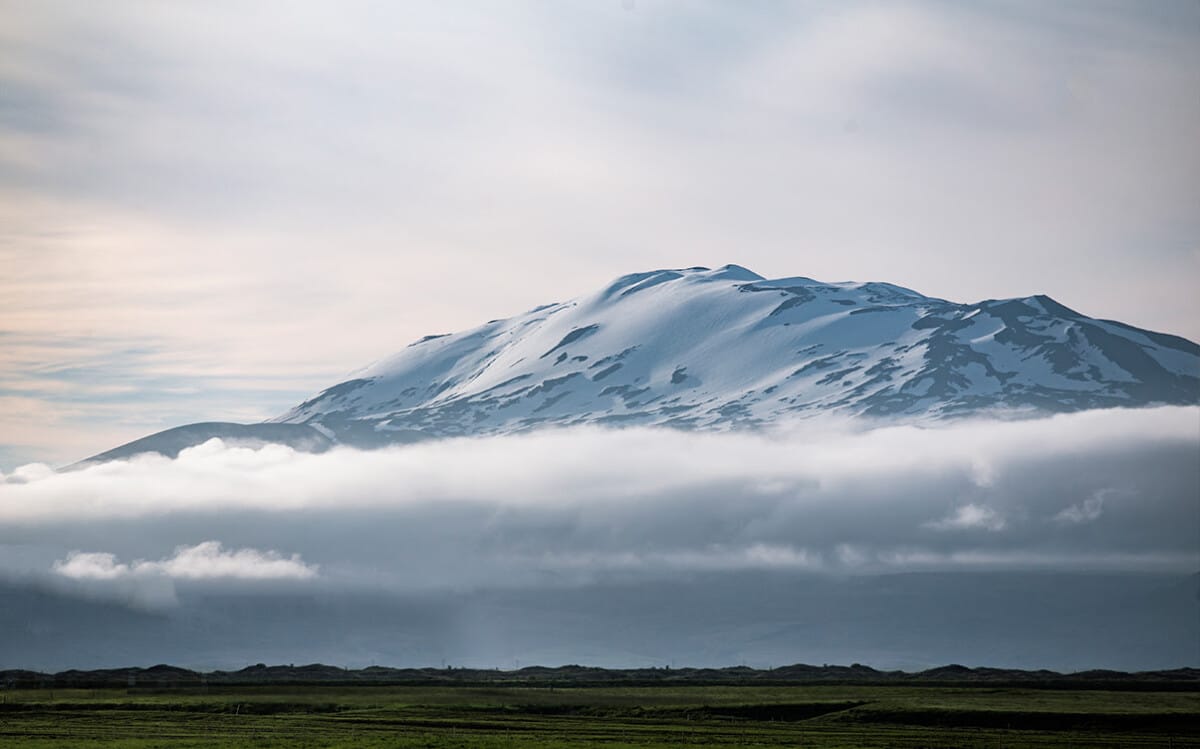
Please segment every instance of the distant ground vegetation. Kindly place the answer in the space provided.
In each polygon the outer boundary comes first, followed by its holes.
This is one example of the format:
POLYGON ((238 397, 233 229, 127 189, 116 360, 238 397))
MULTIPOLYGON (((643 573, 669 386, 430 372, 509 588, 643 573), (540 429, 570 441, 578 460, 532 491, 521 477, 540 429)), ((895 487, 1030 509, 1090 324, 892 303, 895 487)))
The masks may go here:
MULTIPOLYGON (((494 684, 467 685, 482 672, 432 671, 430 679, 464 678, 459 685, 388 686, 380 684, 304 685, 285 681, 313 676, 315 668, 260 668, 184 682, 192 672, 163 668, 142 670, 134 688, 63 688, 58 678, 38 688, 10 688, 0 691, 0 745, 7 747, 313 747, 664 746, 671 745, 853 747, 1200 747, 1200 685, 1195 681, 1156 681, 1160 676, 1126 675, 1123 683, 1106 676, 1105 688, 1079 689, 1059 679, 1032 679, 1026 686, 998 686, 975 670, 954 686, 893 675, 891 683, 818 683, 760 686, 747 684, 699 685, 664 669, 657 686, 599 685, 593 669, 532 669, 501 673, 494 684), (232 681, 239 675, 246 680, 280 677, 274 685, 249 686, 232 681), (590 686, 564 684, 571 676, 588 678, 590 686)), ((734 669, 706 673, 736 680, 750 677, 748 670, 734 669)), ((644 678, 635 672, 604 672, 615 680, 644 678)), ((370 669, 353 673, 365 679, 396 669, 370 669)), ((106 672, 113 678, 133 670, 106 672)))

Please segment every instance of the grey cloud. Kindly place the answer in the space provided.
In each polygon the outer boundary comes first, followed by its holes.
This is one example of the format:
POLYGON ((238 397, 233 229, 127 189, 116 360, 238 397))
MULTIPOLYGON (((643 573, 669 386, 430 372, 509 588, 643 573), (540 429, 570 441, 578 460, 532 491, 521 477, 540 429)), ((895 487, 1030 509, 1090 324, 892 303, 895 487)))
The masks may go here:
MULTIPOLYGON (((837 246, 852 262, 832 276, 881 275, 936 294, 964 293, 935 269, 945 265, 957 283, 977 284, 969 254, 1016 286, 1018 262, 1043 261, 1047 242, 1078 262, 1122 228, 1126 239, 1180 226, 1171 242, 1187 241, 1197 153, 1187 138, 1200 113, 1180 92, 1194 85, 1195 46, 1184 24, 1158 24, 1149 14, 952 8, 931 4, 763 9, 668 4, 636 9, 509 4, 503 13, 443 5, 355 6, 338 11, 298 2, 279 18, 213 6, 115 6, 98 15, 63 4, 43 15, 26 9, 6 33, 16 55, 0 73, 20 86, 19 119, 70 121, 74 134, 39 140, 36 158, 10 166, 10 178, 51 194, 67 194, 198 226, 271 228, 299 241, 297 222, 334 226, 338 236, 373 228, 407 256, 431 243, 486 266, 498 245, 507 262, 535 262, 575 282, 553 259, 564 250, 604 249, 622 273, 651 254, 671 266, 686 245, 706 257, 741 247, 769 274, 829 275, 822 253, 837 246), (813 268, 780 267, 799 250, 811 251, 813 268), (941 264, 901 262, 892 246, 908 258, 938 257, 941 264), (1052 211, 1029 211, 1030 191, 1052 211), (908 194, 913 174, 921 174, 923 190, 908 194)), ((368 241, 339 243, 350 256, 379 256, 382 245, 368 241)), ((999 290, 970 289, 966 296, 1000 296, 999 290)), ((1179 247, 1155 251, 1175 263, 1179 247)))

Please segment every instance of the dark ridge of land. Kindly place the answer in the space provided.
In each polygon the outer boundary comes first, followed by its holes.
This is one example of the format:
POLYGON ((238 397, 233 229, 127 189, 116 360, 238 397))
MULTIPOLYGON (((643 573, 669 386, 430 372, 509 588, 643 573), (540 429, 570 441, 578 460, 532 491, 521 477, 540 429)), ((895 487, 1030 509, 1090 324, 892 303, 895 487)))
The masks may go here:
POLYGON ((169 689, 208 686, 260 686, 283 685, 328 686, 370 685, 393 686, 704 686, 737 685, 780 686, 815 684, 840 685, 1017 686, 1026 688, 1185 691, 1200 690, 1200 668, 1189 668, 1136 672, 1095 670, 1067 673, 1045 670, 1025 670, 949 665, 917 672, 883 671, 859 664, 848 666, 798 664, 769 669, 757 669, 743 666, 720 668, 664 668, 611 669, 573 665, 554 667, 533 666, 511 670, 458 668, 395 668, 376 666, 352 670, 317 663, 301 666, 256 664, 239 670, 203 672, 162 664, 147 668, 135 667, 93 670, 71 670, 49 673, 15 669, 0 670, 0 689, 133 687, 139 689, 169 689))

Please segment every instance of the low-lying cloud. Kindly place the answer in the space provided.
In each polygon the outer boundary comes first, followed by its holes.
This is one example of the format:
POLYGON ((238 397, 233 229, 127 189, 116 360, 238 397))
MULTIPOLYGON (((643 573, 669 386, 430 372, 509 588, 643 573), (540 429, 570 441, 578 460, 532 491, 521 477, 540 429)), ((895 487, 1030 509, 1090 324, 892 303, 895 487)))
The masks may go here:
POLYGON ((54 572, 65 577, 78 580, 112 580, 132 577, 163 576, 174 579, 198 580, 219 579, 251 580, 310 579, 318 575, 318 567, 304 563, 297 553, 285 558, 276 551, 264 551, 248 548, 226 551, 218 541, 208 541, 192 546, 179 546, 171 557, 153 561, 137 559, 128 564, 119 562, 114 553, 73 551, 53 565, 54 572))
POLYGON ((259 586, 307 582, 319 576, 319 566, 305 563, 299 554, 285 556, 273 550, 262 551, 253 548, 225 549, 220 542, 210 540, 189 546, 179 545, 171 555, 157 560, 136 559, 123 563, 115 553, 73 550, 52 564, 51 586, 59 592, 120 601, 141 609, 158 610, 178 606, 178 584, 227 586, 249 584, 259 586))
POLYGON ((845 574, 902 570, 1011 569, 1197 570, 1200 562, 1195 544, 1200 476, 1200 408, 1092 411, 1033 420, 973 420, 928 427, 902 426, 868 429, 858 421, 808 421, 768 434, 584 428, 433 442, 371 451, 344 449, 308 455, 278 445, 254 449, 213 441, 184 451, 174 461, 154 454, 59 473, 41 466, 25 466, 0 480, 0 573, 64 575, 82 584, 156 577, 181 585, 217 585, 239 581, 398 590, 458 589, 481 586, 570 586, 609 577, 664 577, 695 571, 786 570, 845 574))

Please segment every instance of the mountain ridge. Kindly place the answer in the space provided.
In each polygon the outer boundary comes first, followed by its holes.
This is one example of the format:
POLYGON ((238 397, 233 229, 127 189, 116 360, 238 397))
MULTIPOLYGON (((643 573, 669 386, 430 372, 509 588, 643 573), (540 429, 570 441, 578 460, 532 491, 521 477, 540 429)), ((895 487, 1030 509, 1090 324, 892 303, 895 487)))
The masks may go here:
POLYGON ((970 667, 954 664, 916 671, 881 670, 863 664, 818 666, 800 663, 766 669, 743 666, 610 668, 574 664, 506 669, 373 666, 353 669, 314 663, 301 666, 259 664, 232 671, 199 671, 166 664, 151 666, 84 670, 73 669, 52 673, 19 669, 0 670, 0 684, 18 688, 90 688, 119 687, 161 689, 229 685, 311 684, 366 685, 408 684, 455 685, 494 684, 692 684, 729 683, 733 684, 848 683, 952 684, 1045 686, 1102 689, 1137 689, 1139 685, 1158 689, 1173 685, 1193 690, 1200 679, 1200 669, 1186 667, 1130 672, 1099 669, 1071 672, 1009 668, 970 667))
MULTIPOLYGON (((959 304, 885 282, 822 282, 802 276, 768 279, 739 265, 652 270, 621 276, 593 293, 458 332, 426 336, 356 372, 248 433, 230 428, 228 438, 279 441, 301 449, 321 450, 335 444, 371 447, 430 438, 511 433, 549 426, 632 425, 716 430, 761 427, 786 419, 829 413, 887 421, 929 422, 984 413, 1022 416, 1096 408, 1189 405, 1200 402, 1200 346, 1183 338, 1084 315, 1044 294, 959 304)), ((96 461, 127 456, 134 449, 176 454, 184 442, 177 428, 168 442, 152 436, 94 457, 96 461)), ((211 429, 193 429, 197 436, 226 436, 211 429)))

